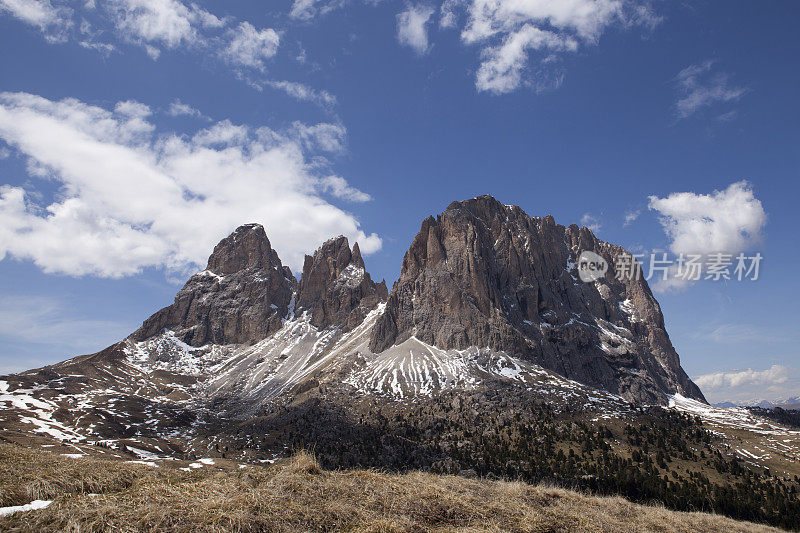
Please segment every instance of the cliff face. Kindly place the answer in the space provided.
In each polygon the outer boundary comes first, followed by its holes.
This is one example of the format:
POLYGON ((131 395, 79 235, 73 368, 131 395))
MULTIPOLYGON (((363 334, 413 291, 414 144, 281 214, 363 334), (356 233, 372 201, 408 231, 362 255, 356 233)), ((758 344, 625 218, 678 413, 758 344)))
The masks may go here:
POLYGON ((516 206, 504 206, 489 195, 462 202, 454 202, 439 217, 426 219, 404 258, 400 278, 390 293, 385 312, 373 330, 370 347, 376 353, 414 336, 424 342, 442 348, 488 347, 523 357, 574 380, 611 391, 634 401, 659 402, 663 393, 680 393, 703 401, 702 393, 687 377, 666 332, 661 310, 644 279, 615 279, 616 257, 628 253, 623 248, 598 240, 586 227, 556 225, 552 217, 531 218, 516 206), (597 252, 611 265, 603 278, 589 284, 580 280, 575 265, 582 250, 597 252))
POLYGON ((532 218, 515 206, 504 206, 489 195, 451 204, 441 215, 424 220, 403 260, 401 275, 388 296, 385 283, 375 283, 366 271, 357 243, 351 249, 345 237, 332 238, 306 259, 299 284, 271 247, 263 227, 256 224, 242 226, 216 246, 204 271, 194 275, 177 295, 174 303, 149 317, 131 339, 138 342, 172 329, 176 337, 192 346, 258 343, 279 331, 287 319, 306 313, 316 330, 334 327, 345 332, 357 327, 382 300, 388 303, 369 334, 369 350, 376 355, 411 338, 442 349, 490 348, 540 365, 568 378, 621 395, 627 399, 650 403, 663 402, 664 394, 678 393, 704 401, 701 391, 689 380, 669 339, 659 306, 644 279, 615 276, 618 258, 630 255, 623 248, 598 240, 589 229, 557 225, 552 217, 532 218), (608 271, 594 282, 581 281, 576 264, 584 250, 601 255, 609 265, 608 271))
POLYGON ((297 300, 297 313, 308 310, 312 315, 311 324, 321 329, 334 325, 340 326, 345 330, 351 329, 362 322, 369 311, 388 297, 385 282, 375 284, 365 269, 365 265, 357 243, 350 249, 347 237, 340 236, 329 240, 318 249, 313 256, 306 255, 297 300))
POLYGON ((173 304, 155 313, 131 336, 136 342, 162 333, 164 329, 172 329, 179 338, 191 346, 201 346, 207 344, 249 344, 265 338, 277 331, 288 314, 296 282, 289 268, 283 266, 276 252, 272 249, 263 227, 257 224, 248 224, 240 227, 218 244, 209 258, 206 270, 192 276, 176 296, 173 304))

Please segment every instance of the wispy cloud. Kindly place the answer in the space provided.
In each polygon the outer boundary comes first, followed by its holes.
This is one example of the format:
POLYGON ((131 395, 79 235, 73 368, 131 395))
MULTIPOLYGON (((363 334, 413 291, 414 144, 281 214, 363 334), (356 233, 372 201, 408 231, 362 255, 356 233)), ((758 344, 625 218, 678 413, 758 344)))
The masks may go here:
MULTIPOLYGON (((342 8, 353 2, 350 0, 293 0, 292 5, 290 9, 289 16, 294 19, 308 22, 317 17, 323 16, 330 13, 335 10, 342 8)), ((365 4, 377 4, 382 0, 360 0, 365 4)))
POLYGON ((100 3, 82 1, 71 3, 72 7, 55 6, 48 0, 0 0, 0 15, 5 13, 40 29, 44 37, 51 42, 73 41, 85 48, 107 55, 116 50, 121 43, 139 46, 154 60, 158 60, 164 51, 201 53, 205 59, 210 57, 230 68, 242 78, 247 78, 242 72, 264 73, 268 61, 275 56, 280 45, 280 33, 273 28, 258 28, 247 21, 237 21, 234 17, 218 16, 195 3, 182 0, 110 0, 100 3))
POLYGON ((290 16, 296 19, 308 21, 317 16, 325 14, 344 5, 347 0, 294 0, 291 7, 290 16))
POLYGON ((641 213, 641 209, 636 209, 626 213, 624 218, 623 227, 627 227, 637 220, 641 213))
POLYGON ((596 234, 602 229, 602 225, 597 217, 594 216, 589 213, 585 213, 580 220, 581 224, 589 228, 592 232, 596 234))
POLYGON ((752 385, 772 385, 786 383, 789 378, 789 368, 782 365, 773 365, 769 369, 763 370, 758 370, 750 369, 738 371, 730 371, 707 374, 699 376, 694 379, 695 383, 702 388, 716 389, 725 388, 734 388, 752 385))
POLYGON ((205 30, 222 28, 226 22, 194 4, 186 4, 177 0, 111 0, 103 6, 108 12, 119 35, 126 40, 142 45, 152 57, 157 58, 161 52, 161 48, 174 49, 199 45, 207 39, 205 30))
POLYGON ((226 60, 235 66, 247 67, 263 71, 265 67, 265 60, 272 58, 277 52, 280 41, 280 34, 272 28, 258 30, 246 20, 230 31, 230 41, 221 53, 226 60))
POLYGON ((444 27, 458 27, 458 20, 467 19, 461 30, 462 43, 481 46, 481 63, 477 71, 476 89, 496 94, 505 94, 525 85, 539 91, 556 87, 563 81, 564 75, 559 63, 563 54, 577 52, 580 48, 596 45, 601 35, 611 27, 631 28, 635 26, 651 28, 661 20, 649 10, 646 3, 622 0, 576 0, 569 2, 556 2, 533 0, 447 0, 442 7, 440 24, 444 27))
POLYGON ((695 339, 703 339, 718 343, 735 344, 750 342, 760 343, 777 342, 785 342, 790 340, 791 338, 780 332, 776 332, 774 328, 753 325, 751 324, 731 323, 729 324, 714 324, 702 328, 693 335, 695 339))
MULTIPOLYGON (((410 3, 398 16, 398 42, 423 55, 432 47, 428 27, 438 19, 438 27, 459 29, 462 44, 479 47, 480 64, 476 70, 475 85, 478 91, 504 95, 525 86, 539 92, 558 87, 564 81, 564 70, 560 63, 563 56, 597 44, 601 36, 611 28, 629 29, 636 27, 650 30, 662 19, 651 10, 646 0, 573 0, 560 2, 544 0, 440 0, 436 2, 410 3)), ((293 0, 290 17, 299 20, 308 21, 357 2, 350 0, 293 0)), ((376 4, 381 0, 362 0, 360 4, 376 4)))
POLYGON ((411 6, 397 16, 397 37, 400 44, 411 47, 419 54, 425 54, 429 48, 429 43, 427 31, 427 26, 431 17, 434 13, 434 9, 431 6, 420 5, 416 6, 411 6))
POLYGON ((74 25, 72 20, 73 9, 63 6, 55 6, 48 0, 0 0, 0 14, 5 13, 10 15, 31 26, 38 28, 46 39, 51 42, 61 42, 66 40, 69 31, 74 25))
POLYGON ((351 186, 342 178, 338 176, 327 176, 320 181, 322 187, 324 191, 329 192, 335 197, 341 199, 354 202, 366 202, 372 199, 370 195, 351 186))
POLYGON ((185 116, 210 120, 210 118, 206 117, 201 111, 187 104, 183 103, 180 99, 177 99, 172 102, 167 110, 167 114, 173 117, 185 116))
POLYGON ((301 101, 310 102, 316 104, 325 109, 330 110, 335 106, 337 102, 336 97, 327 91, 316 89, 305 84, 297 82, 282 80, 268 80, 262 84, 266 86, 283 92, 291 97, 301 101))
MULTIPOLYGON (((99 349, 123 338, 131 332, 130 325, 110 320, 99 320, 76 318, 68 305, 56 298, 33 296, 18 296, 5 294, 0 299, 0 335, 9 341, 18 341, 38 345, 42 344, 60 346, 67 350, 83 353, 99 349)), ((65 351, 64 355, 77 355, 65 351)))
MULTIPOLYGON (((711 60, 684 68, 676 77, 679 94, 679 98, 675 105, 676 114, 679 120, 687 118, 704 108, 714 106, 718 104, 735 102, 747 93, 748 88, 737 86, 731 84, 729 74, 722 72, 714 71, 714 64, 711 60)), ((736 115, 729 111, 718 117, 723 120, 732 120, 736 115)))

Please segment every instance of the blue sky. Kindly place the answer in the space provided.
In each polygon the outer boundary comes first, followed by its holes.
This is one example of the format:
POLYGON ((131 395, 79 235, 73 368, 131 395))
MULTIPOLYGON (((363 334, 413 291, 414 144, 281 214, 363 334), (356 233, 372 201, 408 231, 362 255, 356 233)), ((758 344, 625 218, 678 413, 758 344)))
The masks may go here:
POLYGON ((442 211, 452 201, 488 193, 535 216, 552 214, 560 224, 585 223, 601 238, 640 252, 706 250, 760 252, 764 257, 758 281, 684 283, 657 294, 684 367, 712 400, 800 396, 796 202, 800 167, 799 38, 795 28, 800 6, 777 2, 655 2, 572 0, 567 2, 458 0, 419 2, 340 0, 182 3, 178 0, 0 0, 0 305, 0 371, 16 371, 95 351, 133 331, 151 312, 170 303, 181 283, 203 263, 214 243, 240 223, 262 222, 282 258, 297 272, 302 256, 339 232, 360 243, 373 277, 396 280, 405 250, 425 217, 442 211))

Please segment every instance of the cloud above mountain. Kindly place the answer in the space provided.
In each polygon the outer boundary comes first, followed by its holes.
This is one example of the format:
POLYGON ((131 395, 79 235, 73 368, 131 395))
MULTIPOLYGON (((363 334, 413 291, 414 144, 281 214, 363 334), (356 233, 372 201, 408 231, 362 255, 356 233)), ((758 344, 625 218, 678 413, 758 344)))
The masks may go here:
POLYGON ((371 198, 330 171, 326 156, 344 149, 345 128, 334 124, 306 125, 298 122, 281 131, 263 127, 257 128, 220 121, 186 136, 155 129, 150 108, 138 102, 118 102, 112 110, 71 99, 55 101, 27 93, 1 93, 0 98, 0 137, 14 152, 26 160, 30 180, 23 186, 0 185, 0 256, 33 261, 47 273, 117 277, 135 274, 148 266, 183 272, 202 266, 212 247, 235 227, 246 222, 262 222, 283 261, 298 270, 305 254, 333 235, 342 234, 359 243, 364 254, 374 252, 382 246, 379 236, 363 232, 356 217, 331 203, 325 196, 359 202, 371 198), (43 192, 54 182, 58 189, 53 193, 43 192))
POLYGON ((767 215, 761 202, 756 198, 751 185, 744 180, 732 184, 723 190, 717 190, 710 194, 687 192, 671 193, 665 197, 649 196, 649 208, 660 215, 660 221, 666 233, 671 238, 670 249, 674 254, 706 254, 720 252, 732 254, 750 249, 761 241, 763 230, 767 221, 767 215))
POLYGON ((768 369, 762 370, 747 369, 742 371, 720 372, 702 375, 696 378, 695 381, 699 386, 711 388, 734 387, 738 387, 746 385, 767 385, 785 383, 788 379, 788 368, 781 365, 774 365, 768 369))
POLYGON ((197 60, 221 66, 256 89, 273 88, 301 101, 309 101, 328 108, 335 103, 335 98, 324 90, 315 89, 299 82, 275 79, 270 76, 269 65, 281 49, 282 31, 272 27, 259 27, 246 20, 239 20, 231 16, 219 16, 193 3, 187 3, 180 0, 110 0, 102 3, 92 0, 78 3, 60 0, 0 0, 0 15, 9 15, 39 30, 49 43, 73 42, 106 56, 121 50, 121 46, 130 45, 143 49, 156 62, 165 52, 197 54, 197 60))
POLYGON ((713 402, 722 401, 746 402, 758 399, 770 401, 789 398, 800 394, 800 376, 795 368, 776 364, 762 370, 753 369, 722 371, 701 375, 694 378, 695 383, 702 389, 707 398, 713 402))
MULTIPOLYGON (((408 3, 397 15, 397 41, 421 55, 431 50, 433 29, 458 29, 461 44, 478 49, 479 63, 474 71, 477 91, 503 95, 524 87, 540 92, 558 87, 565 78, 564 57, 598 44, 603 34, 611 29, 652 28, 661 21, 645 0, 566 0, 558 2, 547 0, 446 0, 437 2, 408 3)), ((268 60, 275 56, 283 39, 283 31, 272 27, 258 28, 250 22, 216 14, 197 5, 179 0, 112 0, 102 3, 91 1, 73 5, 52 4, 50 0, 0 0, 0 10, 38 28, 49 41, 73 40, 107 55, 122 43, 139 45, 155 60, 163 51, 194 50, 217 59, 255 87, 271 86, 301 100, 321 100, 296 82, 264 79, 268 60)), ((288 28, 316 20, 333 11, 355 5, 377 5, 381 0, 293 0, 282 24, 288 28)), ((705 106, 710 98, 730 98, 731 92, 695 83, 701 72, 693 73, 692 66, 678 77, 685 93, 679 104, 682 114, 688 106, 705 106)))
POLYGON ((441 27, 460 28, 461 41, 466 45, 479 46, 481 59, 476 76, 476 89, 496 94, 504 94, 526 86, 540 91, 556 87, 563 81, 563 69, 560 65, 563 56, 597 44, 604 33, 612 27, 628 28, 636 26, 650 28, 658 24, 659 20, 646 3, 621 0, 571 0, 559 2, 544 0, 447 0, 441 4, 441 27))

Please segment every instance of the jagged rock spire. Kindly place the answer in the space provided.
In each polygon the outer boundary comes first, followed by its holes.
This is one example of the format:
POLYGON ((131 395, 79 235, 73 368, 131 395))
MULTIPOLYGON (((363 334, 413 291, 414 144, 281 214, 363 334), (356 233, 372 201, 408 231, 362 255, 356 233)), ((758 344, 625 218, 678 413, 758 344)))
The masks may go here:
POLYGON ((349 329, 359 324, 370 310, 388 297, 385 282, 375 284, 367 272, 357 243, 350 249, 348 239, 342 235, 327 241, 311 256, 306 255, 297 298, 297 312, 309 311, 312 315, 312 324, 319 328, 337 325, 349 329))
POLYGON ((282 268, 281 262, 277 254, 272 248, 263 226, 259 224, 253 223, 240 226, 232 233, 217 244, 208 260, 207 270, 219 275, 223 276, 247 269, 272 269, 277 267, 282 268))
POLYGON ((176 297, 174 303, 151 316, 131 337, 135 340, 142 340, 161 333, 166 328, 172 329, 185 342, 194 346, 208 344, 252 343, 265 338, 279 329, 288 312, 296 281, 288 267, 283 266, 276 252, 272 249, 263 227, 259 224, 246 224, 238 228, 216 246, 208 261, 207 269, 191 277, 176 297))

